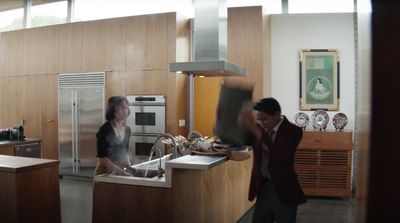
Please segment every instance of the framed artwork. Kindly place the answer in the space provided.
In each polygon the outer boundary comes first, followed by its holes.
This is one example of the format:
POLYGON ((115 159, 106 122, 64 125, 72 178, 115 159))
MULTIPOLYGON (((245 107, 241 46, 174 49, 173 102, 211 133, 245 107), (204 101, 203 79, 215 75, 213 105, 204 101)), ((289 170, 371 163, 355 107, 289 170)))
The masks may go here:
POLYGON ((339 110, 340 94, 339 87, 339 73, 340 63, 338 50, 324 49, 311 49, 307 50, 303 49, 300 52, 299 70, 300 68, 300 110, 316 110, 320 109, 325 110, 335 111, 339 110))

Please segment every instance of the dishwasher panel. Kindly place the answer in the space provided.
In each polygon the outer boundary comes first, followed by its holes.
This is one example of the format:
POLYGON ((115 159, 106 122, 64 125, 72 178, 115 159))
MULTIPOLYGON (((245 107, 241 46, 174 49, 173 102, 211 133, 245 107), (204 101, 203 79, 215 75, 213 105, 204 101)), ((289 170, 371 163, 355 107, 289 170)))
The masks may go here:
POLYGON ((15 146, 14 149, 14 155, 17 156, 27 157, 36 158, 41 158, 41 144, 39 143, 28 143, 30 144, 26 144, 15 146))

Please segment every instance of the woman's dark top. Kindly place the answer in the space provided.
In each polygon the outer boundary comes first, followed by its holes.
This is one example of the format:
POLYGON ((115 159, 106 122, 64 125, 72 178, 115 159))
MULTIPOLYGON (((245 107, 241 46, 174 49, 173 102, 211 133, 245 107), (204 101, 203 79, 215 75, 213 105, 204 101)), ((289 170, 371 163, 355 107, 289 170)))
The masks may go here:
POLYGON ((123 140, 118 139, 110 122, 106 121, 100 128, 96 135, 97 141, 97 157, 102 158, 106 157, 113 161, 118 161, 125 158, 129 150, 129 139, 131 134, 131 130, 129 126, 125 126, 125 135, 123 140))

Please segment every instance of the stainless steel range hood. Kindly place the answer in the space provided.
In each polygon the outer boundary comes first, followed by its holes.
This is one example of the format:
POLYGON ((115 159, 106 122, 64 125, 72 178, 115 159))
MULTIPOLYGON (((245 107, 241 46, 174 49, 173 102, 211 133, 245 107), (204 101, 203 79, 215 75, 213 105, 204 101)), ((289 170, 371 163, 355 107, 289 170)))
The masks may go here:
POLYGON ((228 62, 226 57, 227 51, 227 15, 226 0, 195 0, 194 37, 194 61, 190 62, 180 62, 170 63, 170 72, 183 73, 193 75, 198 75, 211 77, 218 76, 242 76, 246 75, 246 69, 238 65, 228 62))

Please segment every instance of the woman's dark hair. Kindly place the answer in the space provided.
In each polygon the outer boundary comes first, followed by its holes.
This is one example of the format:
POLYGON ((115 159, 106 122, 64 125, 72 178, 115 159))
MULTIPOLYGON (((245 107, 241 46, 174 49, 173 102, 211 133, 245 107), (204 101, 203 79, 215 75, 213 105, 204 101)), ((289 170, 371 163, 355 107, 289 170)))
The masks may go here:
MULTIPOLYGON (((107 107, 106 116, 105 116, 108 122, 114 119, 115 117, 115 113, 117 105, 118 106, 123 102, 125 101, 128 105, 128 101, 125 97, 121 96, 114 96, 109 98, 107 107)), ((130 113, 129 111, 128 115, 130 113)))
POLYGON ((267 98, 264 98, 254 104, 253 109, 257 111, 261 111, 266 113, 272 116, 276 114, 278 111, 279 113, 281 112, 281 108, 278 101, 275 99, 271 97, 267 98))

